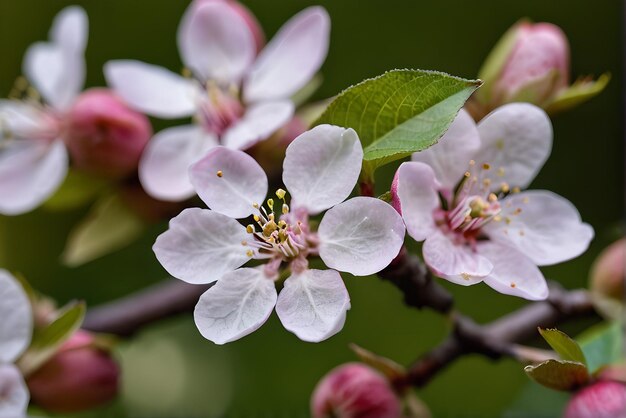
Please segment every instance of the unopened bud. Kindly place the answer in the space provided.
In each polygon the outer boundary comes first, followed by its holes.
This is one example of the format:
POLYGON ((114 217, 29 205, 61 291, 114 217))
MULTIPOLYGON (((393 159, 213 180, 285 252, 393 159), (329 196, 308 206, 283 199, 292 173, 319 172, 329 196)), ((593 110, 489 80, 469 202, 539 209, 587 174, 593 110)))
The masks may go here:
POLYGON ((383 376, 373 369, 360 363, 349 363, 338 367, 329 372, 318 384, 314 391, 311 402, 312 416, 316 418, 396 418, 400 416, 401 410, 400 400, 394 392, 389 383, 383 376))
POLYGON ((94 346, 94 335, 83 331, 78 331, 65 343, 53 357, 27 379, 27 384, 31 393, 31 398, 34 403, 51 412, 65 413, 80 411, 96 407, 113 399, 118 394, 119 367, 108 352, 94 346))
POLYGON ((565 409, 564 418, 626 418, 626 386, 622 383, 610 381, 598 381, 576 392, 570 400, 565 409))
POLYGON ((623 306, 625 288, 624 284, 626 272, 626 238, 623 238, 610 245, 599 256, 592 267, 590 277, 590 287, 594 304, 600 313, 610 318, 619 319, 623 306))

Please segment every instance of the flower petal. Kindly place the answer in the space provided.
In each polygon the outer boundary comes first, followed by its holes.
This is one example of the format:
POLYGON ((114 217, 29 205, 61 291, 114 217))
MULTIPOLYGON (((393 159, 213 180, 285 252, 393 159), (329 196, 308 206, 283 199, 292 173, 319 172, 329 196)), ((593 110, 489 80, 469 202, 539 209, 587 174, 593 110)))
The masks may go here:
POLYGON ((360 173, 363 155, 362 147, 358 136, 354 130, 331 125, 319 125, 297 137, 287 148, 283 166, 283 182, 293 197, 292 206, 307 209, 310 214, 316 214, 341 202, 349 196, 357 181, 360 173))
POLYGON ((201 199, 213 210, 233 218, 244 218, 257 211, 252 204, 262 204, 268 190, 268 180, 261 166, 249 155, 241 151, 233 150, 220 146, 209 151, 206 156, 192 165, 189 171, 190 180, 201 199))
POLYGON ((405 229, 402 219, 395 209, 388 204, 378 199, 367 197, 355 197, 328 210, 321 221, 318 230, 320 243, 319 250, 320 256, 326 265, 337 270, 348 272, 357 276, 364 276, 376 273, 384 268, 398 255, 404 239, 405 229))
POLYGON ((203 80, 214 80, 225 83, 238 83, 246 70, 250 67, 254 59, 256 50, 254 37, 243 17, 235 9, 225 2, 212 1, 204 3, 199 6, 191 4, 190 15, 185 17, 181 23, 178 36, 179 49, 184 63, 203 80))
POLYGON ((107 62, 104 67, 104 71, 107 82, 129 105, 152 116, 163 118, 181 118, 193 115, 197 109, 196 102, 199 92, 198 87, 191 81, 164 68, 132 60, 117 60, 107 62))
POLYGON ((493 265, 493 269, 489 275, 484 279, 485 283, 500 293, 521 297, 530 300, 543 300, 547 298, 549 292, 546 281, 542 273, 530 259, 516 249, 507 245, 489 241, 483 241, 478 244, 478 251, 490 261, 493 265))
POLYGON ((59 129, 58 124, 53 115, 46 111, 43 107, 22 101, 14 100, 4 100, 0 99, 0 122, 8 133, 3 136, 10 136, 14 138, 28 139, 35 138, 56 138, 59 134, 59 129))
POLYGON ((580 215, 572 203, 560 196, 548 191, 536 190, 510 195, 501 202, 503 209, 501 216, 504 221, 488 223, 485 227, 485 231, 492 240, 510 243, 539 266, 556 264, 576 257, 586 251, 594 235, 593 227, 581 221, 580 215))
POLYGON ((21 285, 10 273, 0 268, 0 315, 3 319, 0 323, 0 363, 13 363, 26 349, 29 345, 31 340, 33 325, 32 311, 29 299, 21 285))
POLYGON ((439 186, 432 167, 421 162, 405 162, 399 167, 397 175, 398 179, 395 193, 400 204, 403 218, 410 236, 417 241, 422 241, 435 232, 436 227, 433 214, 440 204, 438 193, 439 186))
POLYGON ((498 108, 482 120, 478 126, 481 139, 481 147, 476 156, 476 162, 490 164, 493 170, 498 170, 498 177, 493 179, 495 186, 499 187, 500 182, 505 182, 512 187, 517 186, 521 188, 527 187, 535 177, 547 159, 550 154, 552 145, 552 126, 549 118, 543 110, 533 105, 526 103, 512 103, 498 108))
POLYGON ((0 418, 26 418, 27 409, 30 397, 28 389, 18 368, 10 364, 0 364, 0 393, 4 394, 0 402, 0 418))
POLYGON ((279 31, 259 55, 246 79, 244 86, 244 99, 248 102, 288 98, 307 83, 320 68, 326 57, 328 49, 330 30, 330 19, 326 11, 321 7, 309 7, 291 18, 279 31))
POLYGON ((210 283, 220 279, 224 274, 234 270, 243 265, 249 258, 246 254, 246 247, 241 243, 249 238, 245 228, 234 219, 210 210, 195 208, 187 208, 170 221, 169 229, 158 237, 153 247, 156 257, 169 274, 188 283, 197 284, 210 283))
POLYGON ((0 213, 6 215, 17 215, 31 211, 50 197, 58 188, 65 178, 68 170, 68 155, 65 145, 59 139, 50 143, 41 140, 19 139, 12 141, 8 141, 0 150, 0 213))
POLYGON ((50 40, 64 49, 69 52, 78 53, 82 54, 85 50, 87 44, 89 23, 87 14, 83 8, 79 6, 70 6, 65 8, 60 12, 56 16, 49 34, 50 40))
POLYGON ((458 114, 446 133, 439 139, 438 143, 427 149, 413 154, 412 161, 422 162, 429 165, 433 170, 437 179, 443 187, 449 190, 453 190, 457 183, 462 179, 463 175, 469 167, 470 160, 474 158, 476 152, 480 147, 481 142, 476 124, 470 115, 463 108, 458 114))
POLYGON ((186 125, 166 129, 156 134, 146 146, 139 164, 139 177, 142 185, 148 194, 157 199, 169 201, 182 201, 193 196, 195 192, 189 178, 189 167, 210 149, 217 145, 217 140, 213 135, 206 132, 200 127, 195 125, 186 125))
POLYGON ((195 323, 203 337, 217 344, 223 344, 237 340, 253 332, 266 322, 276 304, 277 296, 274 281, 266 276, 260 268, 241 268, 226 274, 212 287, 201 296, 196 306, 194 313, 195 323))
POLYGON ((229 148, 234 149, 247 149, 256 143, 266 139, 289 122, 294 112, 294 104, 290 101, 276 101, 274 102, 264 102, 252 105, 247 108, 243 117, 227 130, 222 138, 222 143, 229 148))
POLYGON ((438 231, 433 235, 429 236, 424 243, 423 248, 423 256, 426 263, 434 273, 438 276, 454 283, 466 286, 475 284, 480 282, 492 271, 493 267, 491 262, 480 254, 464 245, 456 245, 449 237, 438 231))
POLYGON ((309 342, 320 342, 329 338, 339 332, 345 323, 346 313, 350 308, 350 300, 347 290, 339 273, 333 270, 306 270, 298 274, 294 273, 284 282, 284 287, 279 296, 276 306, 276 311, 284 327, 298 336, 301 340, 309 342))

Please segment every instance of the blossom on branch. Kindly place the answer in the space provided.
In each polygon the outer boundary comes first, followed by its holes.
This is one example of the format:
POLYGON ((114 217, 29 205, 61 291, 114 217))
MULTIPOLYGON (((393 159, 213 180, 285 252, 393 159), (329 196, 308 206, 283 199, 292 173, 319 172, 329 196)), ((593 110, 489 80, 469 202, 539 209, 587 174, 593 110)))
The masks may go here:
POLYGON ((579 213, 570 202, 552 192, 540 190, 520 191, 530 184, 550 154, 552 141, 552 125, 544 111, 530 104, 515 103, 500 107, 485 118, 477 125, 465 111, 461 111, 446 134, 433 147, 413 155, 413 161, 401 164, 392 187, 393 204, 402 213, 409 235, 417 241, 424 241, 422 250, 425 262, 436 275, 459 285, 472 285, 483 281, 498 292, 534 300, 545 299, 548 295, 547 283, 537 266, 551 265, 574 258, 586 250, 594 234, 591 227, 581 221, 579 213))
POLYGON ((218 282, 202 295, 195 309, 195 322, 204 337, 218 344, 236 340, 258 329, 267 319, 275 307, 283 326, 305 341, 319 342, 337 333, 343 327, 350 304, 348 293, 338 271, 364 276, 376 273, 388 265, 398 253, 403 243, 405 228, 401 218, 391 206, 378 199, 366 197, 356 197, 345 201, 357 182, 361 168, 363 152, 358 136, 353 130, 329 125, 320 125, 302 134, 289 145, 283 165, 283 181, 287 190, 279 190, 262 205, 268 191, 267 177, 259 165, 247 153, 217 146, 190 168, 190 178, 198 194, 211 210, 195 208, 186 209, 170 222, 169 230, 158 237, 153 248, 159 261, 171 275, 191 284, 218 282), (274 287, 282 269, 288 269, 289 275, 279 296, 274 287), (310 269, 308 263, 310 257, 319 257, 329 269, 310 269), (324 213, 319 225, 309 217, 324 213), (256 267, 239 268, 252 259, 256 267), (237 219, 248 219, 248 225, 244 226, 237 219), (292 196, 289 205, 286 192, 292 196))

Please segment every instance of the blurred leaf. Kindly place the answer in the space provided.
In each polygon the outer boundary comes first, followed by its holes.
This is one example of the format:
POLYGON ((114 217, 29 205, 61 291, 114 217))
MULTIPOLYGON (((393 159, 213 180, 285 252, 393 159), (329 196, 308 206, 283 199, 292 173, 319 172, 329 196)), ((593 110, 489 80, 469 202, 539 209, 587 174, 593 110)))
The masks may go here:
POLYGON ((578 339, 587 360, 589 369, 592 373, 604 365, 615 363, 623 360, 623 341, 622 326, 620 322, 615 321, 610 323, 603 323, 597 326, 591 328, 581 335, 578 339))
POLYGON ((544 329, 538 328, 540 334, 553 349, 558 353, 562 360, 577 362, 587 365, 585 357, 578 343, 576 342, 564 333, 556 329, 544 329))
POLYGON ((546 111, 551 114, 553 114, 568 110, 584 102, 589 100, 603 91, 606 86, 609 82, 611 77, 609 73, 603 73, 595 82, 589 78, 580 78, 569 87, 563 91, 546 107, 546 111))
POLYGON ((392 380, 405 374, 405 368, 399 364, 392 360, 374 353, 353 343, 354 344, 350 344, 350 349, 358 356, 361 361, 377 370, 387 377, 388 380, 392 380))
POLYGON ((118 195, 108 195, 97 201, 88 214, 74 229, 70 234, 61 258, 66 265, 73 267, 86 263, 122 248, 134 241, 144 232, 147 226, 140 217, 128 208, 118 195))
POLYGON ((566 391, 572 390, 585 384, 589 380, 589 375, 586 366, 581 363, 569 361, 561 361, 550 359, 536 366, 527 366, 523 369, 532 379, 546 387, 557 390, 566 391))
POLYGON ((394 70, 372 79, 368 79, 341 92, 315 124, 331 124, 352 128, 358 133, 364 148, 364 164, 363 169, 367 177, 371 177, 378 167, 405 157, 431 146, 444 134, 467 99, 482 83, 477 80, 467 80, 439 72, 419 70, 394 70))
POLYGON ((46 327, 35 330, 31 344, 26 352, 19 361, 19 366, 25 375, 34 371, 55 354, 59 347, 73 335, 79 328, 83 321, 86 310, 84 302, 74 302, 69 304, 60 311, 58 317, 46 327))
POLYGON ((93 177, 81 172, 70 170, 62 185, 53 196, 44 203, 43 208, 51 210, 67 210, 76 208, 84 205, 97 198, 98 194, 104 190, 108 184, 105 180, 93 177))

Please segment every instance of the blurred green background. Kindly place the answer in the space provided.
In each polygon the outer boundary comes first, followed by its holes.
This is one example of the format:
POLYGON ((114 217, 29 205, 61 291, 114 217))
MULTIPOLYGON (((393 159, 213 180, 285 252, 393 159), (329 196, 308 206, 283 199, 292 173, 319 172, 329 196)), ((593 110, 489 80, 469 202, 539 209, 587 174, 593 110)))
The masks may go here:
MULTIPOLYGON (((554 119, 555 140, 552 156, 532 187, 551 189, 571 200, 597 232, 589 253, 568 263, 544 269, 545 275, 571 288, 585 286, 589 267, 597 253, 619 235, 623 208, 623 165, 622 4, 616 0, 590 4, 586 1, 548 2, 541 0, 510 2, 490 0, 460 1, 266 0, 245 0, 245 4, 257 15, 269 38, 292 15, 308 5, 321 4, 329 10, 333 25, 330 53, 323 68, 324 82, 314 98, 330 97, 350 85, 393 68, 434 69, 473 79, 488 52, 503 32, 521 17, 552 22, 562 27, 570 38, 573 76, 612 72, 613 78, 605 92, 585 105, 554 119)), ((123 396, 116 404, 86 416, 101 417, 307 417, 309 396, 319 378, 335 365, 356 359, 347 347, 351 341, 406 364, 441 340, 448 330, 446 320, 428 311, 420 312, 404 307, 398 290, 374 277, 362 278, 346 277, 353 305, 343 332, 321 344, 306 344, 284 330, 274 314, 259 332, 226 346, 217 346, 201 338, 188 315, 155 325, 121 347, 120 356, 124 369, 123 396)), ((110 58, 133 58, 179 70, 181 66, 174 38, 180 17, 189 2, 170 0, 89 0, 73 2, 54 0, 0 1, 0 94, 6 95, 20 71, 23 52, 31 42, 45 39, 53 16, 67 4, 80 4, 89 12, 90 27, 87 86, 103 86, 102 65, 110 58)), ((167 277, 150 250, 152 242, 165 225, 155 226, 144 238, 124 250, 75 269, 63 268, 58 259, 71 226, 86 212, 85 208, 67 213, 39 211, 19 217, 0 218, 0 266, 23 273, 40 290, 62 301, 82 297, 93 306, 167 277)), ((500 417, 528 383, 520 365, 507 360, 494 363, 472 355, 455 363, 419 393, 437 417, 500 417)), ((465 288, 446 285, 455 295, 458 308, 483 323, 523 305, 522 300, 498 294, 483 285, 465 288)), ((388 185, 391 173, 388 169, 378 180, 381 190, 388 185)), ((546 409, 545 417, 559 415, 546 409)), ((158 120, 156 130, 167 125, 158 120)))

